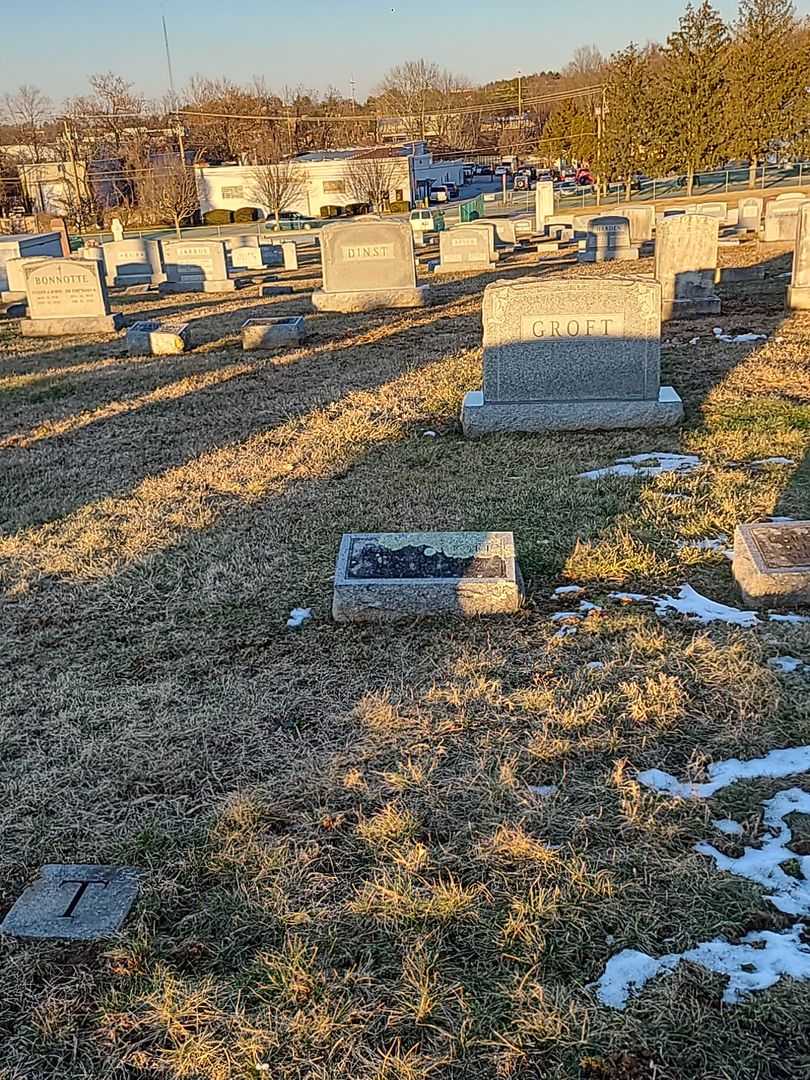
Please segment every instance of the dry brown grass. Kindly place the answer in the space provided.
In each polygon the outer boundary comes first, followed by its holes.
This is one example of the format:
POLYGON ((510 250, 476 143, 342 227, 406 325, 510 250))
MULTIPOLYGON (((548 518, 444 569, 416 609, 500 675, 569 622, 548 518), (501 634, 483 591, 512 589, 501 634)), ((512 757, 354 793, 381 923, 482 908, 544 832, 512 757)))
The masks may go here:
MULTIPOLYGON (((2 760, 0 912, 43 861, 124 862, 144 870, 143 892, 119 939, 94 945, 0 942, 0 1077, 223 1079, 268 1075, 286 1080, 424 1080, 430 1077, 792 1078, 809 1062, 807 988, 788 981, 732 1010, 720 1004, 721 981, 693 968, 650 986, 623 1014, 598 1007, 589 986, 615 951, 628 946, 658 954, 784 922, 752 884, 713 871, 693 850, 715 808, 662 800, 637 785, 636 769, 655 765, 698 778, 710 761, 810 740, 807 683, 770 672, 766 658, 783 651, 810 660, 810 632, 804 627, 704 628, 605 600, 615 585, 660 593, 685 580, 717 599, 736 602, 723 556, 680 546, 767 513, 807 513, 810 424, 810 316, 784 316, 777 290, 726 291, 722 318, 666 327, 665 370, 689 408, 684 432, 461 439, 456 419, 462 393, 480 381, 480 277, 442 281, 429 311, 315 317, 306 347, 271 358, 241 355, 237 328, 258 301, 181 297, 166 307, 198 318, 199 347, 182 358, 127 359, 120 340, 32 343, 0 327, 0 451, 4 463, 0 572, 4 588, 0 654, 5 690, 0 732, 2 760), (514 618, 376 628, 335 626, 328 618, 333 562, 343 530, 389 528, 513 528, 528 583, 529 604, 514 618), (573 475, 623 454, 658 449, 698 452, 704 467, 687 477, 581 484, 573 475), (576 580, 603 610, 560 639, 552 588, 576 580), (778 331, 763 347, 717 345, 712 324, 778 331), (301 632, 285 628, 289 609, 304 605, 316 616, 301 632), (792 457, 798 467, 751 467, 758 457, 792 457)), ((755 820, 769 784, 719 798, 720 811, 755 820)), ((600 274, 606 268, 525 262, 507 273, 600 274)), ((750 247, 722 254, 735 265, 767 259, 778 274, 787 256, 750 247)), ((299 272, 300 292, 267 305, 280 315, 307 311, 307 271, 299 272)), ((129 297, 121 309, 134 316, 157 305, 129 297)))

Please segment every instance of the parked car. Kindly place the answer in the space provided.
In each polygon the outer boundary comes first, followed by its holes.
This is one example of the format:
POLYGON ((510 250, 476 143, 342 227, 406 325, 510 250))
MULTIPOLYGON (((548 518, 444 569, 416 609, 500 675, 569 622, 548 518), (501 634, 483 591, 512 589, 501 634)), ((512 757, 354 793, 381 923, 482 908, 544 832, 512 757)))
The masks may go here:
POLYGON ((434 202, 447 202, 449 198, 449 193, 446 185, 432 185, 430 192, 430 200, 434 202))
POLYGON ((277 226, 275 216, 268 217, 265 222, 265 228, 272 231, 287 230, 309 230, 321 224, 320 222, 301 214, 296 211, 284 211, 279 214, 279 222, 277 226))
POLYGON ((448 192, 450 198, 456 198, 459 194, 459 189, 457 184, 448 181, 446 185, 448 192))

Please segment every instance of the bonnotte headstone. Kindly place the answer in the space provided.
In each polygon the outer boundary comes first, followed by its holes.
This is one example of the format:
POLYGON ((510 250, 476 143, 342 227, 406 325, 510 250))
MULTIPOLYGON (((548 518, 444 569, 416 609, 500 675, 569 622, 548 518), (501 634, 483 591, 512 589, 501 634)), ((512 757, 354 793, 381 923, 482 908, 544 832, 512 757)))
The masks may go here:
POLYGON ((407 308, 424 306, 427 300, 428 286, 417 287, 412 230, 408 222, 371 220, 331 224, 321 228, 320 237, 323 278, 323 287, 312 293, 312 304, 318 310, 345 312, 368 311, 383 308, 407 308))
POLYGON ((667 217, 661 222, 656 236, 655 275, 662 289, 662 316, 663 320, 720 314, 720 300, 715 291, 719 226, 716 218, 691 213, 667 217))
POLYGON ((485 289, 483 307, 484 343, 484 389, 467 393, 462 406, 462 427, 468 438, 499 431, 590 430, 678 425, 683 415, 682 401, 671 387, 660 387, 660 286, 654 281, 604 277, 584 280, 540 281, 533 279, 494 282, 485 289))
POLYGON ((117 331, 123 324, 123 316, 110 314, 109 301, 101 263, 59 257, 27 267, 24 271, 29 316, 19 325, 24 336, 55 336, 109 333, 117 331))
POLYGON ((810 521, 785 523, 768 523, 745 525, 736 528, 734 545, 733 573, 746 603, 755 606, 769 606, 810 604, 810 521))
POLYGON ((420 532, 414 533, 372 533, 344 535, 337 560, 333 601, 333 617, 339 622, 369 622, 437 615, 471 616, 515 612, 522 602, 523 582, 516 559, 513 534, 509 532, 420 532))
POLYGON ((160 284, 160 293, 169 294, 197 291, 209 293, 222 293, 235 291, 236 282, 228 277, 225 246, 222 241, 197 239, 193 240, 161 240, 166 280, 160 284))

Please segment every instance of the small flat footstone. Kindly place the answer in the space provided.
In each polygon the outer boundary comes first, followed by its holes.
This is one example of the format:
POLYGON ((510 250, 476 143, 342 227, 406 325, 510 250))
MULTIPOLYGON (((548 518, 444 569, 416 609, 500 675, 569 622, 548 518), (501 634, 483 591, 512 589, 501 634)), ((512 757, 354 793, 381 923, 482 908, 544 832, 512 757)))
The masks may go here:
POLYGON ((110 936, 120 929, 136 898, 138 890, 138 873, 135 869, 100 865, 74 864, 47 864, 40 869, 38 877, 19 897, 0 926, 0 933, 18 937, 77 940, 91 940, 110 936))
POLYGON ((171 323, 154 320, 136 322, 127 329, 126 341, 129 355, 171 355, 183 353, 189 344, 189 328, 187 323, 171 323))
POLYGON ((423 307, 427 304, 429 291, 427 286, 420 286, 364 291, 328 291, 321 289, 314 290, 312 294, 312 304, 316 310, 344 313, 364 312, 389 308, 412 308, 423 307))
POLYGON ((285 286, 270 284, 259 285, 259 297, 262 298, 291 294, 295 291, 292 286, 285 286))
POLYGON ((810 520, 786 523, 761 523, 739 526, 735 532, 734 547, 733 574, 746 604, 763 607, 810 604, 810 520))
POLYGON ((303 342, 306 336, 305 321, 303 315, 284 318, 269 318, 249 319, 241 327, 243 351, 266 350, 297 345, 303 342))
POLYGON ((338 622, 369 622, 453 614, 465 616, 512 613, 519 609, 523 595, 523 582, 515 554, 514 540, 512 532, 426 532, 422 533, 377 533, 344 535, 337 560, 332 615, 338 622))

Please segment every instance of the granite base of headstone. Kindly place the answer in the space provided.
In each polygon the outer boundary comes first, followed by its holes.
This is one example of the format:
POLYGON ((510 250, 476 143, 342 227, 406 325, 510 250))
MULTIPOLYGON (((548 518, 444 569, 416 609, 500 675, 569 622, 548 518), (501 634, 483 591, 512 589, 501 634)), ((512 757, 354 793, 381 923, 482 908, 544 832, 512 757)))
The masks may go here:
POLYGON ((127 328, 126 337, 128 355, 153 355, 157 356, 181 354, 187 350, 190 342, 189 324, 179 323, 160 320, 145 320, 134 323, 127 328))
POLYGON ((242 326, 241 331, 242 347, 244 351, 269 350, 299 345, 306 339, 305 319, 302 315, 283 318, 256 318, 247 320, 242 326))
POLYGON ((348 534, 343 536, 337 561, 333 599, 333 618, 339 622, 375 622, 433 616, 473 616, 514 613, 520 608, 523 597, 523 583, 516 557, 513 534, 509 532, 454 532, 348 534))
POLYGON ((770 523, 744 525, 737 528, 734 541, 733 574, 746 604, 757 607, 793 606, 810 604, 810 521, 770 523))
POLYGON ((537 432, 555 430, 594 430, 673 426, 682 422, 683 402, 671 387, 660 387, 660 285, 650 279, 594 278, 568 281, 538 281, 534 279, 495 282, 485 289, 483 306, 484 344, 484 389, 465 394, 460 418, 465 436, 473 438, 496 432, 537 432))
POLYGON ((125 324, 122 315, 110 313, 109 302, 102 266, 99 262, 70 259, 58 257, 24 268, 29 317, 20 323, 22 336, 41 337, 106 334, 118 331, 125 324))
POLYGON ((11 908, 0 926, 0 934, 29 939, 94 940, 111 936, 119 931, 137 896, 139 884, 137 869, 101 865, 73 864, 48 864, 41 867, 38 878, 24 891, 11 908))

